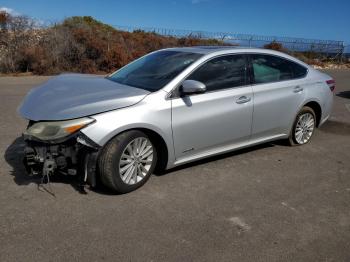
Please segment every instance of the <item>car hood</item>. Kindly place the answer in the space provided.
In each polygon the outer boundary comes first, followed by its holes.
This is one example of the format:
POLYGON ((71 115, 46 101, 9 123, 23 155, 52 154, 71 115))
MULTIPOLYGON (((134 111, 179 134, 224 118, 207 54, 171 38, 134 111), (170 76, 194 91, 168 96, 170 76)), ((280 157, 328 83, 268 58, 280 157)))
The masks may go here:
POLYGON ((21 115, 25 118, 36 121, 43 120, 63 120, 77 118, 134 105, 143 99, 150 92, 142 89, 120 84, 99 76, 80 74, 63 74, 49 80, 42 85, 31 90, 27 95, 18 110, 21 115))

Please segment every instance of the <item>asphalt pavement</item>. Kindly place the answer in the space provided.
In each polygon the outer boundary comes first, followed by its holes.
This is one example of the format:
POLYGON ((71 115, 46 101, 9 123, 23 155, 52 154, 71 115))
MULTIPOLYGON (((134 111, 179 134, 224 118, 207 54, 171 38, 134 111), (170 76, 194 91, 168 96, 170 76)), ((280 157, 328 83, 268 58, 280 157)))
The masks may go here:
POLYGON ((16 109, 25 95, 31 88, 48 79, 48 77, 0 77, 0 149, 1 153, 0 164, 0 261, 319 261, 350 261, 350 70, 333 70, 327 72, 337 80, 334 110, 330 120, 317 130, 309 144, 297 147, 290 147, 281 142, 269 143, 196 162, 151 178, 143 187, 136 191, 125 195, 115 195, 104 189, 80 191, 73 177, 64 177, 56 179, 47 190, 37 186, 40 179, 27 177, 21 163, 23 148, 21 134, 27 123, 17 114, 16 109))

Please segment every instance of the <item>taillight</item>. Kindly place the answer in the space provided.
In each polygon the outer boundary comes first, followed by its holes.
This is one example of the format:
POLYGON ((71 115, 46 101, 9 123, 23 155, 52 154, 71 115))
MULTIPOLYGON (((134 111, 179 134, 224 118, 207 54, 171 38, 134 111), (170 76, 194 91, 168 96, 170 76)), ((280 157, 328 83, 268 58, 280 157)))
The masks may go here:
POLYGON ((335 80, 331 79, 332 80, 327 80, 326 82, 328 86, 332 92, 335 90, 335 80))

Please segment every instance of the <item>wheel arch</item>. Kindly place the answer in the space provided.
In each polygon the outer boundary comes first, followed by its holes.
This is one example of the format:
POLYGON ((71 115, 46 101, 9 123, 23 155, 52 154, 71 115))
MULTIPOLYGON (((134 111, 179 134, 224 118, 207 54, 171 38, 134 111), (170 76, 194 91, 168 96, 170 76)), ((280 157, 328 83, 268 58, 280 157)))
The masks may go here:
POLYGON ((322 115, 322 109, 320 103, 314 100, 310 100, 312 101, 309 101, 302 106, 304 107, 306 106, 311 108, 315 112, 316 118, 316 127, 318 127, 321 121, 322 115))
POLYGON ((107 145, 106 144, 117 136, 123 133, 134 130, 138 130, 146 134, 151 140, 152 144, 156 147, 157 155, 157 162, 156 167, 154 172, 156 173, 160 173, 162 171, 167 167, 170 156, 169 155, 171 149, 167 144, 165 139, 160 133, 149 127, 135 126, 136 127, 131 127, 121 130, 117 133, 113 134, 113 136, 109 137, 107 141, 106 140, 103 146, 103 147, 107 145))
POLYGON ((156 167, 154 173, 158 173, 164 170, 166 167, 168 163, 169 155, 169 150, 167 145, 164 139, 160 134, 155 131, 151 129, 145 128, 135 128, 130 130, 139 130, 143 132, 149 137, 156 148, 157 154, 157 160, 156 167))

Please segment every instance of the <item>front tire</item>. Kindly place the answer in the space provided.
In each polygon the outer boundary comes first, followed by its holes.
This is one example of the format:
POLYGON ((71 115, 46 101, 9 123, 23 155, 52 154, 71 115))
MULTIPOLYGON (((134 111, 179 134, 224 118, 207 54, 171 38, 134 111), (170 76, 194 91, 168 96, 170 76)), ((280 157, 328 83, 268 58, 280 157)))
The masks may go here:
POLYGON ((147 135, 138 130, 132 130, 123 133, 117 136, 107 143, 107 144, 103 149, 99 158, 98 165, 100 175, 103 184, 118 193, 127 193, 135 190, 145 184, 154 170, 157 160, 157 154, 156 149, 147 135))
POLYGON ((314 132, 316 125, 316 116, 314 111, 312 108, 305 106, 300 111, 296 117, 295 121, 292 128, 289 138, 289 141, 290 145, 301 145, 305 144, 309 142, 314 132))

